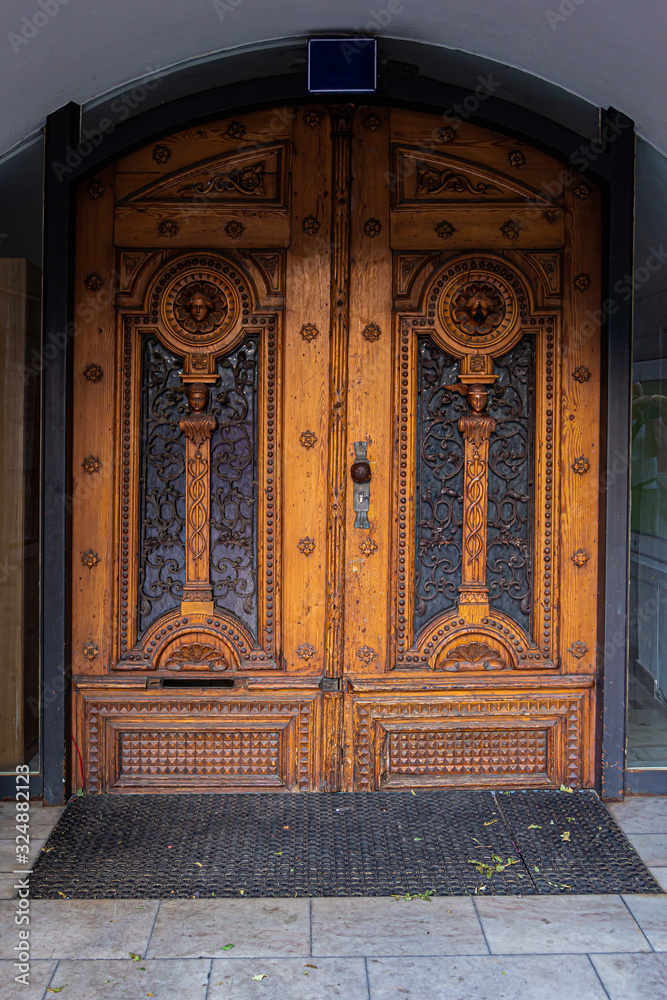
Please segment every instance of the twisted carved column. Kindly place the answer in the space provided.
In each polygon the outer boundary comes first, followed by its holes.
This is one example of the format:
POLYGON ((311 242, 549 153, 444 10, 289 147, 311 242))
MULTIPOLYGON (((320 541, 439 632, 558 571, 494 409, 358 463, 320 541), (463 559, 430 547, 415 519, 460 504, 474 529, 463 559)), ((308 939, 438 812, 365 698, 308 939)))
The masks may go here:
POLYGON ((213 596, 210 578, 210 437, 217 425, 217 418, 205 412, 209 396, 208 386, 200 383, 188 384, 187 393, 191 413, 182 419, 179 425, 186 438, 186 543, 185 580, 181 610, 183 614, 196 612, 211 614, 213 610, 213 596))

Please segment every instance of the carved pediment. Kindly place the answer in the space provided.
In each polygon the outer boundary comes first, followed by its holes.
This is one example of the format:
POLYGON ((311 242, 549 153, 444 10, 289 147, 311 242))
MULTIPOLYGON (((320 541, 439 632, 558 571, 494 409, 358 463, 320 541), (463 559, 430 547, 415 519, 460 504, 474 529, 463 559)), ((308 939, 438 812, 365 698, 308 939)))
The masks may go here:
POLYGON ((190 203, 194 209, 238 206, 264 208, 287 208, 287 186, 288 172, 286 143, 278 143, 234 152, 197 162, 143 186, 119 201, 119 205, 137 207, 180 207, 190 203))
POLYGON ((544 207, 553 205, 552 200, 542 191, 524 182, 500 172, 462 158, 425 151, 418 147, 394 146, 392 158, 394 183, 393 208, 413 208, 418 205, 441 205, 449 203, 478 205, 482 203, 524 206, 529 203, 544 207))

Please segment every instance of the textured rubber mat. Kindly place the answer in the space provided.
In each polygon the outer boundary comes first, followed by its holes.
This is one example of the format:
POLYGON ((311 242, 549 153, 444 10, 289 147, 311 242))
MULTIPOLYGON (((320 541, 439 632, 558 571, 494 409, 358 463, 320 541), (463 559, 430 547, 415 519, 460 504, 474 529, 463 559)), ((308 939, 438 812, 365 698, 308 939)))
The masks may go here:
POLYGON ((660 888, 594 792, 562 792, 422 791, 308 795, 254 794, 107 795, 76 798, 69 803, 41 853, 31 877, 31 898, 131 898, 373 896, 411 893, 513 895, 572 893, 661 892, 660 888))

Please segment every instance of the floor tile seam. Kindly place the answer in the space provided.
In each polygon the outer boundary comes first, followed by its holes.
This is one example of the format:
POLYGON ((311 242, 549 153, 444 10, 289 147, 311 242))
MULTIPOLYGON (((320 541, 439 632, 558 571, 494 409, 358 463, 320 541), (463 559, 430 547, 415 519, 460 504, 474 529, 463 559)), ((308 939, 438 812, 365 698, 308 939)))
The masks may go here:
POLYGON ((594 974, 599 982, 602 989, 604 993, 608 1000, 612 1000, 600 975, 592 959, 592 953, 588 953, 587 956, 589 963, 593 970, 594 974))
POLYGON ((47 994, 47 988, 51 986, 54 982, 54 979, 59 969, 61 959, 55 959, 55 966, 49 980, 45 985, 44 990, 42 996, 42 1000, 46 1000, 51 994, 47 994))
POLYGON ((156 923, 158 915, 160 911, 161 905, 162 900, 158 900, 154 916, 146 943, 145 949, 146 957, 147 957, 150 950, 150 946, 156 923))
POLYGON ((488 953, 491 954, 491 950, 481 916, 476 905, 476 901, 474 897, 470 897, 473 907, 482 935, 488 953))
POLYGON ((209 959, 209 964, 206 981, 206 987, 203 1000, 208 1000, 212 977, 212 971, 213 959, 209 959))
POLYGON ((308 904, 309 926, 309 938, 310 956, 312 956, 313 950, 313 926, 312 903, 312 899, 308 899, 308 904))
POLYGON ((364 963, 365 976, 366 980, 367 996, 368 1000, 371 1000, 371 996, 370 977, 368 965, 368 957, 364 957, 363 961, 364 963))
POLYGON ((636 918, 627 902, 623 896, 620 897, 630 916, 637 925, 642 935, 646 941, 652 953, 656 951, 640 923, 637 917, 636 918))

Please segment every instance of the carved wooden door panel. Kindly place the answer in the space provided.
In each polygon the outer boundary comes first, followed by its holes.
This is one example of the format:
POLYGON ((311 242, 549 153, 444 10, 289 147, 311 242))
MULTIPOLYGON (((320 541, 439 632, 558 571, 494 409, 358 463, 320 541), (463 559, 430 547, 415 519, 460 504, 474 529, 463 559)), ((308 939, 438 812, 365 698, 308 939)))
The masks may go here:
POLYGON ((72 529, 74 728, 89 790, 325 790, 460 784, 590 784, 594 778, 599 350, 597 327, 586 320, 600 299, 598 193, 541 152, 471 125, 445 126, 434 116, 385 109, 312 106, 253 113, 185 130, 135 152, 80 186, 77 227, 72 529))

